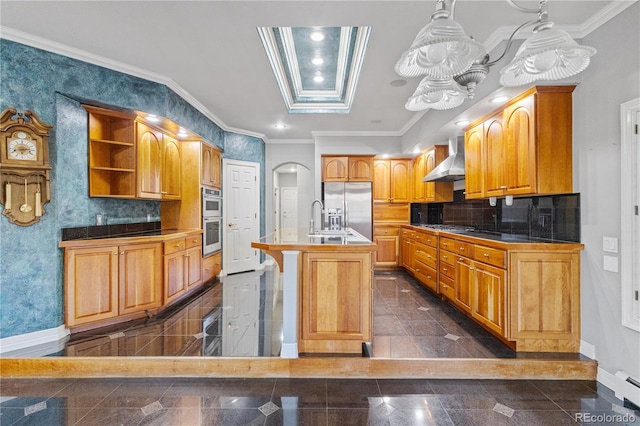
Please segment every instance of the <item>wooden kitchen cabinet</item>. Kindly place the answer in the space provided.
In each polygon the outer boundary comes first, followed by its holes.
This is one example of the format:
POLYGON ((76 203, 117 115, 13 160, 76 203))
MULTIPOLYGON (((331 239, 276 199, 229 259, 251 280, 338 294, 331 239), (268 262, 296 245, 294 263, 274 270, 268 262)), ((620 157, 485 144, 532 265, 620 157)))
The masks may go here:
POLYGON ((478 262, 473 262, 473 295, 471 309, 472 317, 489 329, 501 336, 505 336, 505 326, 506 272, 507 271, 478 262))
POLYGON ((362 353, 362 342, 370 342, 372 338, 372 308, 371 303, 372 293, 372 256, 370 252, 303 252, 302 257, 302 281, 300 299, 301 326, 299 345, 300 352, 309 352, 362 353))
POLYGON ((222 154, 220 150, 202 141, 201 148, 201 185, 218 189, 221 189, 221 158, 222 154))
POLYGON ((412 173, 413 177, 412 184, 413 189, 412 194, 412 202, 446 202, 453 201, 453 182, 423 182, 422 179, 428 174, 448 156, 448 145, 436 145, 418 156, 413 161, 412 173))
POLYGON ((506 105, 475 124, 465 133, 466 198, 478 198, 492 196, 569 193, 573 192, 572 177, 572 92, 576 86, 536 86, 509 101, 506 105), (478 177, 482 177, 482 183, 478 182, 478 177))
POLYGON ((413 253, 414 251, 414 241, 415 231, 406 228, 402 228, 400 232, 401 236, 400 240, 401 248, 401 264, 408 272, 413 273, 414 271, 413 253))
POLYGON ((120 246, 101 246, 69 249, 65 251, 65 323, 67 327, 74 327, 115 318, 125 315, 158 308, 160 304, 161 265, 161 244, 132 244, 120 246))
POLYGON ((344 156, 322 156, 322 182, 344 182, 348 181, 348 174, 349 170, 348 157, 344 156))
POLYGON ((369 182, 373 181, 373 156, 322 156, 322 182, 343 182, 352 181, 369 182))
POLYGON ((164 247, 164 305, 181 298, 193 288, 202 283, 202 261, 201 236, 196 237, 182 238, 165 242, 164 247))
POLYGON ((386 267, 391 267, 395 268, 399 265, 400 257, 400 229, 398 225, 375 225, 373 229, 373 240, 378 246, 375 255, 375 268, 386 267))
POLYGON ((410 160, 406 159, 394 159, 390 160, 374 160, 373 202, 398 203, 410 203, 410 197, 411 178, 410 169, 410 160))
POLYGON ((202 266, 203 270, 202 274, 202 278, 203 284, 215 278, 221 271, 221 253, 220 251, 202 259, 202 266))
POLYGON ((136 152, 134 123, 135 115, 83 105, 88 113, 89 143, 89 196, 94 197, 136 198, 136 152))
POLYGON ((138 198, 149 199, 156 199, 179 200, 181 196, 181 169, 180 146, 176 139, 160 130, 137 121, 137 152, 138 198))

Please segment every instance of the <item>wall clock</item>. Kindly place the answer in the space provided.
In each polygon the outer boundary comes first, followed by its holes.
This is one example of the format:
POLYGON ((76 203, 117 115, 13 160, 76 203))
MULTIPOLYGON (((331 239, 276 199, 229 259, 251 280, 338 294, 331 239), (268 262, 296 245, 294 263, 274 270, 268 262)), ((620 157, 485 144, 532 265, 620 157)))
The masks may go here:
POLYGON ((45 212, 43 205, 50 201, 50 169, 48 154, 48 145, 49 133, 52 127, 40 121, 36 114, 28 110, 21 114, 14 108, 6 108, 0 116, 0 187, 1 201, 5 204, 2 214, 8 218, 11 223, 22 226, 28 226, 38 222, 45 212))

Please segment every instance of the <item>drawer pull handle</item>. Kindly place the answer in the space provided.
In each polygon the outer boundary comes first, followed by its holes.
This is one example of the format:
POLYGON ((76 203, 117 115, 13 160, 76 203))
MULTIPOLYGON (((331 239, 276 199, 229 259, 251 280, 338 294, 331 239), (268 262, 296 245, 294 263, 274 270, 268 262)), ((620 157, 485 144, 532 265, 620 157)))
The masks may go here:
POLYGON ((443 255, 443 256, 444 259, 448 259, 448 256, 447 255, 443 255))
POLYGON ((471 267, 470 266, 469 270, 475 270, 475 268, 471 267))
POLYGON ((501 187, 500 185, 500 189, 507 189, 507 186, 506 185, 502 185, 501 187))
POLYGON ((430 281, 432 278, 430 275, 426 277, 429 279, 430 281))
POLYGON ((484 253, 483 256, 485 257, 489 257, 489 254, 488 253, 484 253))
POLYGON ((175 246, 176 248, 180 248, 180 244, 176 244, 175 246))
POLYGON ((113 255, 117 255, 118 253, 117 252, 113 252, 113 255))
POLYGON ((123 255, 125 254, 124 251, 121 251, 120 254, 123 255))
POLYGON ((416 268, 416 272, 420 272, 420 269, 418 268, 416 268))
POLYGON ((448 268, 443 268, 443 272, 447 272, 448 270, 448 268))
POLYGON ((459 249, 460 251, 464 251, 465 249, 465 248, 461 246, 459 249))
POLYGON ((461 257, 459 259, 460 262, 464 262, 465 259, 461 257))

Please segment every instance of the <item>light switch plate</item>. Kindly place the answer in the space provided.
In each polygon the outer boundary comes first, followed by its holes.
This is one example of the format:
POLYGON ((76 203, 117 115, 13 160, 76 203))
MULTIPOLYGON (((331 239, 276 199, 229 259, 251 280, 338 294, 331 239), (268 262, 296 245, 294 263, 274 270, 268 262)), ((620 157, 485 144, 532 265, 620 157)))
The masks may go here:
POLYGON ((605 255, 603 258, 603 267, 605 271, 615 272, 619 272, 618 267, 618 259, 617 257, 609 256, 605 255))
POLYGON ((603 251, 606 252, 614 253, 618 253, 618 239, 613 237, 603 237, 603 251))

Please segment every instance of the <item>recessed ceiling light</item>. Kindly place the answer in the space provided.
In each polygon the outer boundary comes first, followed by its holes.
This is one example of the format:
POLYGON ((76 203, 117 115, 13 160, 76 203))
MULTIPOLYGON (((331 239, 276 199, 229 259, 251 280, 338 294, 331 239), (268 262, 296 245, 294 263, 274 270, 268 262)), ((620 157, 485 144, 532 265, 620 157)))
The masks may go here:
POLYGON ((506 96, 498 96, 492 99, 491 100, 492 103, 500 103, 505 101, 509 98, 506 96))
POLYGON ((319 31, 315 31, 310 34, 310 38, 314 41, 320 41, 324 40, 325 36, 323 32, 319 31))
POLYGON ((419 147, 415 147, 413 151, 414 154, 419 154, 421 151, 419 147))
POLYGON ((322 75, 318 74, 314 76, 313 80, 316 82, 320 82, 324 81, 324 77, 322 75))
POLYGON ((178 131, 177 136, 183 138, 188 136, 188 134, 185 129, 181 128, 180 127, 179 133, 178 131))
POLYGON ((285 129, 286 127, 286 125, 282 123, 278 123, 274 125, 274 128, 279 129, 285 129))
POLYGON ((460 120, 455 122, 455 125, 460 126, 464 126, 469 124, 471 122, 468 120, 460 120))
POLYGON ((407 81, 402 79, 397 79, 399 80, 394 80, 390 82, 390 85, 393 87, 402 87, 407 84, 407 81))
POLYGON ((387 153, 383 154, 382 153, 382 158, 389 158, 389 154, 385 154, 387 153))
POLYGON ((310 61, 315 65, 320 65, 324 63, 324 62, 323 58, 319 57, 315 57, 310 61))

